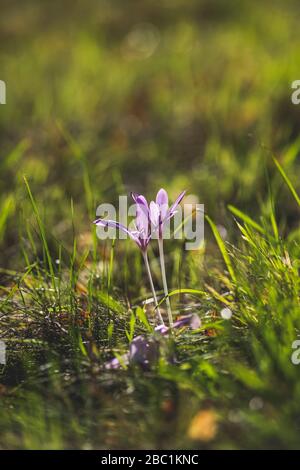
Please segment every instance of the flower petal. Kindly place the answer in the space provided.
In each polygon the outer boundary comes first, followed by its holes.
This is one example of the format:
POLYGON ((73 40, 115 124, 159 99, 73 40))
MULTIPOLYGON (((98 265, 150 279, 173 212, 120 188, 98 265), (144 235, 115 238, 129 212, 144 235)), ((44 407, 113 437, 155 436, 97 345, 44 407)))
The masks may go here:
POLYGON ((129 363, 129 354, 127 353, 122 356, 121 357, 121 362, 118 358, 114 358, 108 361, 104 364, 105 369, 109 369, 107 370, 114 369, 121 369, 123 365, 127 366, 129 363))
POLYGON ((190 321, 190 328, 193 330, 199 329, 201 327, 202 323, 200 318, 197 314, 193 314, 190 321))
POLYGON ((159 347, 158 343, 155 338, 150 337, 146 337, 143 335, 135 337, 132 341, 130 345, 129 356, 130 363, 134 364, 138 364, 145 367, 148 367, 153 364, 156 363, 159 357, 159 347))
POLYGON ((139 196, 139 194, 134 192, 131 192, 131 196, 135 203, 136 203, 136 200, 139 196))
POLYGON ((141 232, 142 238, 146 238, 148 235, 149 230, 150 226, 149 221, 149 207, 146 198, 142 195, 137 194, 132 192, 131 195, 133 199, 136 204, 136 219, 135 223, 138 231, 141 232))
POLYGON ((187 315, 180 318, 174 323, 173 327, 176 328, 180 328, 185 326, 189 326, 192 330, 195 330, 201 327, 201 321, 200 317, 196 314, 189 314, 191 315, 187 315))
POLYGON ((163 206, 167 205, 168 207, 168 195, 165 189, 161 188, 158 192, 156 198, 156 202, 159 206, 163 206))
POLYGON ((95 225, 99 225, 105 227, 109 227, 116 228, 123 231, 124 232, 133 240, 137 243, 140 248, 141 248, 141 246, 139 238, 136 233, 136 232, 130 230, 124 225, 116 221, 107 219, 97 219, 93 222, 95 225))
POLYGON ((170 328, 165 325, 159 324, 161 325, 156 326, 155 328, 155 332, 160 333, 162 335, 164 335, 168 333, 169 329, 170 328))
POLYGON ((146 198, 144 196, 137 193, 131 192, 131 195, 133 199, 136 204, 139 204, 145 207, 145 209, 149 210, 148 204, 146 198))
POLYGON ((93 222, 95 225, 99 225, 105 227, 111 227, 116 228, 123 231, 129 235, 131 235, 131 233, 127 227, 120 223, 116 221, 108 219, 97 219, 93 222))
POLYGON ((144 204, 136 203, 136 216, 135 223, 138 231, 140 232, 139 235, 140 238, 145 239, 149 236, 150 223, 149 222, 149 210, 146 211, 145 208, 144 204))
POLYGON ((149 208, 149 212, 150 220, 154 227, 155 228, 157 228, 159 224, 160 209, 159 208, 158 204, 151 200, 149 208))
POLYGON ((168 217, 171 218, 175 214, 175 210, 180 203, 184 197, 186 193, 186 190, 182 191, 184 192, 181 192, 175 201, 171 206, 168 212, 168 217))

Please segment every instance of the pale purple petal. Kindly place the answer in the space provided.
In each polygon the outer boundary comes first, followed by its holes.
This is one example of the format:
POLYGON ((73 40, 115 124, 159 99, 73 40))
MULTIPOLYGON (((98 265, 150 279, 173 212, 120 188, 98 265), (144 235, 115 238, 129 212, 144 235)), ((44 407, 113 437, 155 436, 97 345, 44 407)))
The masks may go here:
POLYGON ((186 193, 186 191, 182 191, 184 192, 181 192, 175 201, 171 206, 168 212, 168 218, 172 218, 175 213, 175 211, 177 207, 180 203, 184 197, 186 193))
POLYGON ((144 239, 148 237, 149 227, 150 227, 149 220, 149 207, 146 198, 142 195, 140 195, 136 193, 131 193, 132 197, 136 204, 136 218, 135 222, 137 229, 142 237, 144 239))
MULTIPOLYGON (((173 327, 174 329, 178 329, 184 327, 189 327, 193 330, 195 330, 201 327, 201 321, 200 317, 196 314, 190 314, 180 318, 174 323, 173 327)), ((165 326, 166 325, 160 325, 156 327, 155 326, 155 331, 160 334, 164 336, 165 335, 169 332, 170 328, 165 326)))
POLYGON ((99 225, 105 227, 109 227, 116 228, 124 232, 133 240, 137 243, 140 248, 141 248, 141 246, 139 238, 136 233, 136 232, 130 230, 125 226, 119 222, 107 219, 97 219, 93 222, 95 225, 99 225))
POLYGON ((108 219, 97 219, 92 223, 105 227, 109 227, 116 228, 123 231, 129 235, 130 237, 132 234, 128 228, 124 225, 116 221, 108 219))
POLYGON ((162 222, 165 218, 167 216, 169 207, 168 204, 168 195, 166 191, 162 188, 158 191, 156 198, 156 202, 159 206, 160 212, 160 222, 162 222))
POLYGON ((141 195, 137 194, 139 193, 131 192, 131 196, 135 203, 136 203, 136 199, 141 195))
POLYGON ((160 211, 158 204, 153 201, 150 202, 149 210, 150 218, 151 222, 155 228, 159 225, 159 221, 160 211))
POLYGON ((140 233, 140 238, 146 239, 149 235, 149 230, 150 226, 149 221, 149 212, 147 211, 146 213, 144 204, 136 203, 136 217, 135 222, 137 229, 140 233))
POLYGON ((190 328, 193 330, 199 329, 201 327, 202 323, 200 318, 197 314, 193 314, 190 321, 190 328))
POLYGON ((134 364, 138 364, 146 367, 158 361, 159 355, 159 344, 155 338, 147 337, 141 335, 134 338, 130 345, 129 356, 130 363, 134 364))
POLYGON ((139 195, 136 200, 136 203, 140 204, 146 207, 147 208, 148 208, 148 204, 146 199, 143 195, 139 195))
POLYGON ((183 317, 176 321, 173 326, 175 327, 173 328, 180 328, 185 326, 189 326, 190 328, 194 330, 200 328, 201 326, 201 321, 200 317, 196 314, 192 314, 183 317))
POLYGON ((158 192, 156 198, 156 203, 160 206, 168 206, 168 195, 165 189, 161 188, 158 192))
POLYGON ((169 327, 168 327, 165 325, 159 324, 161 325, 156 326, 155 328, 155 332, 162 334, 160 335, 164 335, 169 331, 169 327))
POLYGON ((108 361, 104 364, 105 369, 111 370, 110 369, 116 370, 114 369, 119 369, 124 365, 128 365, 129 363, 129 354, 127 353, 121 357, 121 362, 118 358, 114 358, 108 361))
POLYGON ((137 194, 139 193, 133 193, 132 191, 131 195, 133 199, 136 204, 140 204, 143 208, 144 207, 147 212, 149 211, 149 209, 148 204, 146 198, 142 195, 137 194))
POLYGON ((190 322, 190 316, 185 316, 187 317, 183 317, 176 321, 175 321, 173 326, 176 330, 176 328, 181 328, 185 326, 189 326, 190 322))

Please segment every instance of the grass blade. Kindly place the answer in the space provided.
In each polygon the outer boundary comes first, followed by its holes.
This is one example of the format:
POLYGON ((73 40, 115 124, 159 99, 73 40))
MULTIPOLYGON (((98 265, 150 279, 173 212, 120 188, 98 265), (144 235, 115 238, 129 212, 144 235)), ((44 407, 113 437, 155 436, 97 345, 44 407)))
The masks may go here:
POLYGON ((56 288, 55 275, 54 271, 51 257, 46 237, 44 226, 40 217, 38 209, 36 203, 34 199, 28 182, 25 176, 24 175, 24 180, 26 187, 31 203, 37 222, 40 234, 45 252, 50 273, 53 287, 56 293, 56 288))
POLYGON ((236 279, 234 271, 231 262, 230 258, 225 245, 216 226, 213 221, 208 217, 210 216, 206 216, 206 220, 207 220, 211 228, 219 248, 222 255, 227 268, 231 278, 233 282, 236 282, 236 279))
POLYGON ((245 223, 252 227, 256 230, 262 234, 266 234, 265 233, 264 229, 260 225, 247 215, 246 214, 235 207, 231 205, 229 205, 227 206, 230 211, 231 212, 245 223))
POLYGON ((291 181, 280 164, 276 158, 273 158, 275 164, 285 182, 290 190, 290 191, 297 203, 300 208, 300 198, 297 193, 291 181))

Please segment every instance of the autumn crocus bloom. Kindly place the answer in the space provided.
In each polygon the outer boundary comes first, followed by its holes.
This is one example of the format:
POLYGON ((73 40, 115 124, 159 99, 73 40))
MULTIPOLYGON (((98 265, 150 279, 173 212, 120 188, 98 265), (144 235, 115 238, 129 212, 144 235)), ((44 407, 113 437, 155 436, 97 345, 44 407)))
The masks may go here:
POLYGON ((168 195, 165 189, 161 188, 158 192, 156 197, 156 201, 151 201, 149 207, 145 197, 136 193, 131 193, 132 197, 136 204, 139 204, 141 209, 148 217, 152 225, 153 231, 158 231, 159 238, 163 238, 163 229, 165 224, 176 214, 178 206, 184 197, 186 192, 186 191, 181 192, 173 204, 169 208, 168 201, 168 195))
POLYGON ((156 197, 156 201, 151 201, 149 207, 144 196, 133 193, 132 196, 136 203, 140 202, 143 212, 148 215, 154 231, 158 231, 158 241, 160 261, 164 293, 166 300, 167 311, 170 326, 173 327, 173 321, 171 307, 169 298, 165 267, 163 239, 163 232, 164 226, 175 214, 178 206, 185 195, 186 191, 181 192, 173 204, 169 207, 168 195, 165 189, 161 188, 158 192, 156 197))
POLYGON ((161 188, 158 192, 156 197, 156 201, 151 201, 149 206, 150 218, 152 224, 155 230, 158 230, 159 238, 162 239, 163 237, 163 229, 165 224, 176 214, 178 206, 184 197, 186 192, 186 191, 181 192, 173 204, 169 207, 168 195, 165 189, 161 188))
POLYGON ((137 245, 140 249, 144 260, 148 276, 157 313, 159 319, 161 324, 164 324, 158 304, 157 297, 155 291, 148 259, 147 249, 151 238, 151 229, 149 221, 148 208, 147 200, 141 195, 136 203, 136 208, 135 229, 133 230, 116 221, 107 219, 97 219, 93 222, 99 226, 116 228, 126 233, 137 245))
MULTIPOLYGON (((155 335, 151 336, 140 335, 134 338, 130 344, 129 352, 125 353, 119 358, 114 358, 105 363, 105 369, 119 369, 123 366, 127 366, 131 364, 135 365, 138 364, 144 368, 149 368, 157 362, 160 356, 159 341, 158 342, 159 336, 165 337, 171 329, 165 325, 159 325, 154 330, 155 335)), ((197 314, 191 314, 180 317, 174 324, 173 329, 181 330, 183 328, 189 328, 192 330, 198 330, 201 326, 201 320, 197 314)))

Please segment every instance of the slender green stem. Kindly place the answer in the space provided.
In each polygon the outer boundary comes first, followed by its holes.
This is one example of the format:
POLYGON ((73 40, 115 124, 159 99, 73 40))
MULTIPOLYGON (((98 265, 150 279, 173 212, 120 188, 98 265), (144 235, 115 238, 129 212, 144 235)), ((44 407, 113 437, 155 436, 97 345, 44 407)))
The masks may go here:
POLYGON ((154 287, 153 281, 149 264, 148 255, 146 250, 144 253, 143 251, 143 256, 147 272, 151 288, 154 301, 156 310, 160 323, 164 325, 164 323, 158 304, 156 293, 154 287))
POLYGON ((166 298, 166 303, 169 322, 170 327, 173 327, 173 321, 171 308, 168 291, 168 290, 165 267, 164 255, 163 240, 162 238, 159 238, 158 241, 159 250, 160 262, 162 278, 163 284, 164 294, 166 298))

